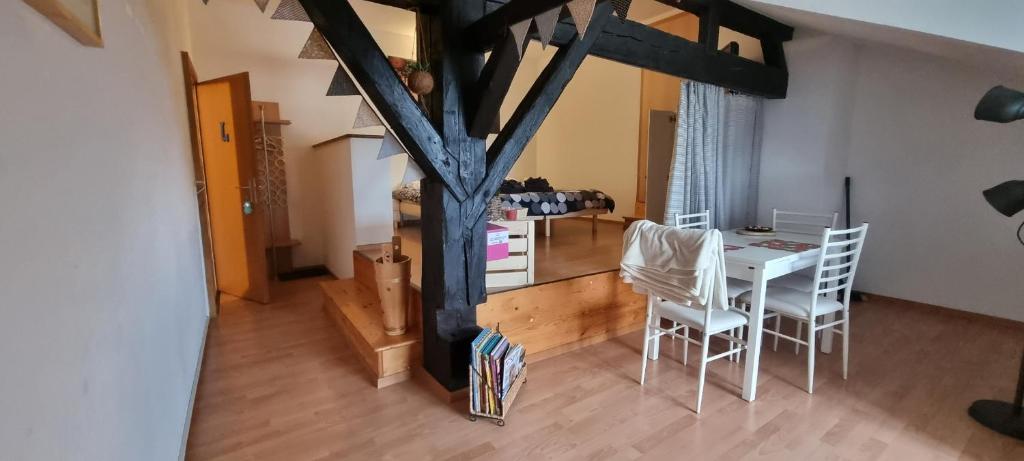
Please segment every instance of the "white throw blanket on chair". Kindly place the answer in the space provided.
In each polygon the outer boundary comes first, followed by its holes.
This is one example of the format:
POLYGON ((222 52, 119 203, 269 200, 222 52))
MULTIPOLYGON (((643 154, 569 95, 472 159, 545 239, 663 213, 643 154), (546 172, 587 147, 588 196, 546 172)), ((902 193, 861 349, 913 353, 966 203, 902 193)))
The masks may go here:
POLYGON ((623 251, 620 267, 620 276, 624 282, 633 284, 634 291, 643 294, 654 295, 681 305, 698 304, 702 306, 728 310, 728 299, 722 235, 717 229, 707 230, 680 229, 661 225, 645 220, 633 222, 624 234, 623 251))

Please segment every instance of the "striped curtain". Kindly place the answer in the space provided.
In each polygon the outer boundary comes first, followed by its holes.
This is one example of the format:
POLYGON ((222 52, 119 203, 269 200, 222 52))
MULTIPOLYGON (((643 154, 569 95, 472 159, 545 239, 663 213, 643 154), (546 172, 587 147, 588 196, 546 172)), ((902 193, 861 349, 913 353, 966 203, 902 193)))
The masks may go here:
POLYGON ((675 150, 666 199, 665 224, 672 224, 676 214, 688 214, 711 210, 711 226, 725 229, 754 224, 756 219, 758 181, 760 166, 761 99, 750 96, 731 94, 719 87, 704 83, 688 81, 682 84, 675 150))

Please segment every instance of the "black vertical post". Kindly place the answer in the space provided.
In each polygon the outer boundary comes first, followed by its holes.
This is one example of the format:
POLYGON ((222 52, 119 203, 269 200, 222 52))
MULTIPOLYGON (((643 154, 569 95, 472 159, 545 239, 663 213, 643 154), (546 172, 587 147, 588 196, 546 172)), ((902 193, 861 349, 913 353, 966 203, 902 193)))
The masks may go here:
MULTIPOLYGON (((470 210, 483 198, 474 193, 461 202, 437 179, 426 179, 422 186, 423 290, 423 366, 436 380, 451 391, 467 386, 470 342, 479 331, 476 321, 475 308, 486 296, 483 277, 486 261, 485 221, 483 216, 471 216, 470 210)), ((461 35, 464 28, 484 15, 484 2, 477 0, 453 0, 444 3, 436 15, 419 17, 421 59, 429 60, 435 78, 439 83, 425 102, 433 123, 438 129, 445 145, 458 163, 458 179, 467 191, 475 191, 486 174, 485 140, 470 137, 467 132, 465 95, 471 94, 483 66, 483 54, 469 48, 461 35)))

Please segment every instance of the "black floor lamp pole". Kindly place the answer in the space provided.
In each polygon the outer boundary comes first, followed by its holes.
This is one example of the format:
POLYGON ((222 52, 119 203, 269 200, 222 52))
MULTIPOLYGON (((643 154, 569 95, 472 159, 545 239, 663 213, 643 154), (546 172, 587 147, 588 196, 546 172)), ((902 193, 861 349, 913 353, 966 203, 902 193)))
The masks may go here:
MULTIPOLYGON (((1022 355, 1014 403, 992 400, 977 400, 969 407, 968 414, 984 426, 1003 434, 1024 440, 1024 352, 1022 355)), ((1024 93, 1001 86, 997 86, 986 93, 975 109, 975 119, 1003 123, 1024 119, 1024 93)), ((983 195, 990 205, 1005 216, 1011 217, 1024 209, 1024 180, 1006 182, 984 191, 983 195)), ((1024 245, 1024 239, 1021 235, 1024 225, 1018 228, 1017 238, 1024 245)))

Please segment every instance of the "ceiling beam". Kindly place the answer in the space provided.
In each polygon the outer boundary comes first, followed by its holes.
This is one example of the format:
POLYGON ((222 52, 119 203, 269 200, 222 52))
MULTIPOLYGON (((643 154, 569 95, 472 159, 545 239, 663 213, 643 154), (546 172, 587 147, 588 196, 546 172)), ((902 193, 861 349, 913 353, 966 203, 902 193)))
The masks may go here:
POLYGON ((516 44, 514 34, 507 34, 494 49, 484 67, 474 90, 474 97, 469 100, 471 106, 469 110, 470 118, 468 127, 470 136, 477 138, 486 138, 491 132, 498 117, 501 106, 509 90, 521 62, 518 47, 524 44, 516 44))
POLYGON ((792 40, 793 34, 793 28, 762 14, 727 0, 654 0, 660 3, 703 17, 713 4, 720 9, 721 26, 758 39, 772 39, 782 41, 792 40))
POLYGON ((367 0, 368 2, 409 10, 417 10, 434 12, 437 8, 439 0, 367 0))
MULTIPOLYGON (((491 50, 507 33, 510 26, 531 19, 540 14, 565 5, 570 0, 507 0, 503 2, 494 2, 487 0, 489 9, 496 4, 501 5, 467 28, 466 39, 475 46, 478 50, 485 51, 491 50)), ((563 17, 566 13, 562 11, 563 17)))
MULTIPOLYGON (((770 98, 785 98, 788 82, 788 72, 782 68, 771 67, 717 50, 710 50, 701 44, 631 21, 623 22, 615 20, 606 22, 597 40, 589 54, 621 63, 687 79, 709 83, 745 93, 770 98)), ((551 43, 557 46, 563 46, 569 43, 576 34, 575 26, 560 24, 551 43)))

